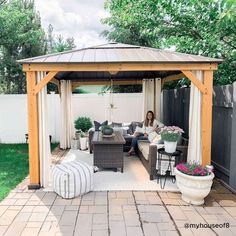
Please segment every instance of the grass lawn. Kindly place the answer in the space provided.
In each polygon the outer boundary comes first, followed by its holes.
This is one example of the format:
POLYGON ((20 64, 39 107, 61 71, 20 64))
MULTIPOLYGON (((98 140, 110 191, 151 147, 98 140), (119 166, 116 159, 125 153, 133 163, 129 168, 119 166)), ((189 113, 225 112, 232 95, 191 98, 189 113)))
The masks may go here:
MULTIPOLYGON (((29 173, 28 154, 28 145, 26 144, 0 144, 0 200, 7 196, 7 195, 11 190, 15 188, 17 184, 21 182, 28 174, 29 173)), ((59 144, 52 144, 51 146, 52 150, 59 144)))

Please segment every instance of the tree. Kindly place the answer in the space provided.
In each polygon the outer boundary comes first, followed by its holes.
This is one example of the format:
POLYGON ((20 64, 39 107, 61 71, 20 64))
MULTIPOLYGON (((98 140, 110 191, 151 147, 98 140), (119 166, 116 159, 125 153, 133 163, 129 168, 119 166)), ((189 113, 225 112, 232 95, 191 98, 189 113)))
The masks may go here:
POLYGON ((45 53, 45 35, 43 29, 42 29, 39 15, 36 12, 34 8, 34 1, 30 0, 11 0, 13 1, 8 1, 1 5, 0 12, 0 82, 0 92, 5 93, 25 93, 26 89, 26 84, 25 77, 23 73, 20 65, 16 63, 16 60, 24 58, 37 56, 45 53))
POLYGON ((113 40, 121 42, 161 48, 168 48, 175 44, 177 51, 218 58, 223 58, 224 62, 219 66, 219 70, 214 74, 215 84, 224 84, 231 83, 236 80, 236 42, 235 38, 236 32, 236 21, 235 0, 204 0, 200 1, 196 0, 168 0, 107 0, 104 7, 109 11, 111 16, 102 21, 103 23, 109 25, 111 29, 103 32, 103 33, 109 40, 113 40))
POLYGON ((71 50, 75 48, 76 48, 76 46, 74 42, 74 38, 73 37, 69 37, 65 39, 64 38, 62 35, 53 35, 53 27, 51 24, 48 26, 47 39, 47 53, 51 53, 60 52, 71 50))

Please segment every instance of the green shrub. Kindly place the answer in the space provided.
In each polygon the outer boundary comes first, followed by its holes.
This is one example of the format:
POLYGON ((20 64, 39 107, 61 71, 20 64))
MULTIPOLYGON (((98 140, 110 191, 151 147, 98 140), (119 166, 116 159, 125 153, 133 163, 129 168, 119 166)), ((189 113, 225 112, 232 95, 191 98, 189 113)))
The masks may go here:
POLYGON ((92 127, 92 123, 90 119, 91 118, 85 117, 79 117, 75 120, 74 125, 75 123, 75 128, 77 131, 88 132, 88 130, 92 127))

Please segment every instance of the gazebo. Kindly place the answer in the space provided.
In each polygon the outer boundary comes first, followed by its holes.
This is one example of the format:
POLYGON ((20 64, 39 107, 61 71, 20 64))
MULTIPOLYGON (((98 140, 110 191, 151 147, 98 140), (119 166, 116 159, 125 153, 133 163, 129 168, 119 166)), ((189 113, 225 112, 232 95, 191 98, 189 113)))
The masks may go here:
MULTIPOLYGON (((188 155, 191 160, 197 160, 205 164, 211 164, 212 101, 213 81, 213 71, 217 69, 218 65, 223 60, 200 56, 180 53, 166 50, 116 43, 110 43, 102 45, 31 58, 18 61, 23 67, 23 71, 26 72, 28 101, 28 124, 29 146, 29 165, 30 183, 29 188, 47 187, 43 175, 47 175, 49 153, 48 136, 47 126, 44 121, 46 116, 45 104, 47 91, 45 86, 50 82, 55 83, 59 88, 61 95, 62 103, 68 103, 68 92, 71 92, 71 87, 87 84, 103 85, 112 83, 121 85, 132 84, 143 84, 143 78, 146 83, 146 101, 154 94, 154 110, 159 114, 161 105, 158 96, 161 92, 161 86, 166 82, 183 78, 187 78, 191 81, 190 112, 189 150, 188 155), (147 83, 152 80, 154 83, 147 83), (148 92, 153 88, 151 93, 148 92)), ((65 129, 65 149, 70 146, 71 131, 66 127, 65 129)), ((69 117, 65 113, 70 112, 68 108, 63 111, 64 126, 69 117)))

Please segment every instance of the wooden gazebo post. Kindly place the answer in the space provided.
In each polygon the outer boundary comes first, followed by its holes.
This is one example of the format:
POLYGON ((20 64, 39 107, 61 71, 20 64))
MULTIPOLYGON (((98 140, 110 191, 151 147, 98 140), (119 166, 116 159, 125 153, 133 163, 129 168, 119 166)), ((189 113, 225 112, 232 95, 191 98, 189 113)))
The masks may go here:
POLYGON ((28 127, 29 159, 29 165, 30 183, 29 188, 35 189, 40 187, 40 178, 39 159, 39 139, 38 118, 38 109, 37 94, 35 94, 34 89, 36 85, 36 72, 34 71, 28 71, 26 74, 27 83, 28 105, 28 127))

